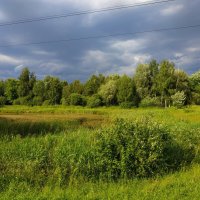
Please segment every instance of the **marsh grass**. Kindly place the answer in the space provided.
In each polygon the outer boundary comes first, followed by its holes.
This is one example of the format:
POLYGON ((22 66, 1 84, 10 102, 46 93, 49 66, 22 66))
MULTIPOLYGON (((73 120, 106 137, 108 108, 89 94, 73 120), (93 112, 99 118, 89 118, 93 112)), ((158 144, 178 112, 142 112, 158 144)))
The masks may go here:
MULTIPOLYGON (((95 109, 67 107, 23 107, 13 106, 9 107, 1 108, 0 114, 0 199, 199 199, 200 181, 200 169, 199 165, 200 159, 199 153, 200 149, 200 107, 194 107, 178 110, 173 108, 167 109, 154 108, 148 109, 120 109, 115 107, 95 109), (120 177, 117 180, 101 178, 97 178, 94 174, 99 165, 93 161, 100 155, 94 153, 99 139, 99 131, 106 132, 113 123, 119 117, 133 122, 144 117, 165 126, 170 136, 176 144, 172 152, 168 152, 171 160, 176 159, 175 167, 178 166, 176 170, 161 175, 157 174, 156 176, 147 178, 135 177, 130 178, 120 177)), ((108 141, 105 145, 110 146, 108 141)))

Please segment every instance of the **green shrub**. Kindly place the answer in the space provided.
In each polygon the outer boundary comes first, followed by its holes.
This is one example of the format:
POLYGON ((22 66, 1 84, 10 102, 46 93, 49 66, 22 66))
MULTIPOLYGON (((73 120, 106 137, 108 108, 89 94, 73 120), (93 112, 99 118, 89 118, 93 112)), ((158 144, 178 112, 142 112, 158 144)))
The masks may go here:
POLYGON ((0 107, 4 106, 6 102, 6 98, 2 96, 0 96, 0 107))
POLYGON ((70 104, 70 105, 74 105, 74 106, 78 105, 82 105, 82 106, 86 105, 86 101, 84 97, 81 95, 77 93, 73 93, 69 96, 70 104))
POLYGON ((184 159, 185 151, 176 142, 172 140, 168 131, 165 127, 163 127, 158 124, 146 119, 136 122, 132 122, 126 121, 122 119, 118 119, 113 127, 100 131, 94 156, 95 163, 93 172, 96 177, 104 178, 109 179, 128 178, 141 177, 149 177, 162 174, 169 171, 177 170, 182 165, 186 163, 191 162, 191 160, 187 161, 184 159))
POLYGON ((67 98, 62 98, 61 100, 61 104, 64 105, 70 105, 70 99, 69 98, 65 99, 67 98))
POLYGON ((200 105, 200 93, 192 93, 192 99, 194 104, 199 105, 200 105))
POLYGON ((45 100, 42 105, 45 106, 47 106, 52 105, 50 101, 51 100, 45 100))
POLYGON ((142 107, 147 107, 160 106, 160 102, 158 98, 156 97, 147 97, 143 99, 142 99, 139 106, 142 107))
POLYGON ((87 106, 91 108, 93 108, 98 107, 102 105, 102 99, 100 95, 96 94, 88 98, 87 102, 87 106))
POLYGON ((172 94, 171 98, 173 103, 173 107, 174 106, 177 108, 182 108, 183 107, 186 100, 186 97, 183 91, 179 92, 181 91, 176 92, 173 96, 172 94))
POLYGON ((13 101, 13 105, 30 105, 30 101, 31 102, 28 96, 24 97, 21 97, 13 101))
POLYGON ((41 106, 43 104, 43 100, 42 97, 36 96, 35 98, 34 96, 32 103, 33 101, 33 105, 37 106, 41 106))
POLYGON ((125 109, 129 109, 134 106, 134 103, 132 102, 122 102, 120 105, 121 108, 125 109))

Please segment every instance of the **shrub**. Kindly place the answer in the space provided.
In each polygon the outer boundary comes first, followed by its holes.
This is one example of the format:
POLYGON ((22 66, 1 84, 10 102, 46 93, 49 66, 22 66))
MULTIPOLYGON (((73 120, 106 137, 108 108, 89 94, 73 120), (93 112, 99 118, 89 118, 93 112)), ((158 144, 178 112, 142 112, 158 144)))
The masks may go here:
POLYGON ((85 98, 81 95, 77 93, 73 93, 69 96, 70 104, 71 105, 80 105, 84 106, 86 103, 86 102, 85 98))
POLYGON ((125 109, 129 109, 134 106, 134 103, 132 102, 122 102, 120 105, 121 108, 125 109))
POLYGON ((158 98, 156 97, 147 97, 143 99, 142 99, 140 103, 140 107, 147 107, 160 106, 160 102, 158 98))
POLYGON ((186 97, 183 91, 179 92, 181 91, 176 92, 173 96, 172 94, 171 98, 173 102, 173 106, 177 107, 178 108, 182 108, 183 107, 186 100, 186 97))
POLYGON ((34 96, 32 103, 33 101, 33 105, 37 106, 41 106, 43 104, 43 100, 42 97, 36 96, 35 98, 34 96))
POLYGON ((64 105, 70 105, 70 99, 69 98, 65 99, 67 98, 62 98, 61 100, 61 104, 64 105))
POLYGON ((193 93, 192 96, 193 103, 197 105, 200 105, 200 94, 196 93, 193 93))
POLYGON ((91 108, 93 108, 98 107, 102 105, 102 99, 100 95, 96 94, 94 95, 93 96, 88 98, 87 102, 87 106, 91 108))
POLYGON ((146 119, 136 122, 132 122, 126 121, 122 119, 118 119, 113 127, 107 129, 101 130, 98 137, 97 146, 94 156, 95 163, 93 173, 100 178, 113 179, 124 178, 145 177, 149 177, 162 174, 165 172, 178 169, 182 163, 186 163, 184 159, 185 152, 181 148, 176 142, 172 140, 167 129, 163 127, 158 124, 146 119), (177 157, 177 152, 179 152, 177 157))
POLYGON ((42 105, 45 106, 47 106, 52 105, 50 100, 45 100, 42 105))
POLYGON ((21 97, 13 101, 13 104, 16 105, 30 105, 31 101, 30 103, 30 100, 28 96, 24 97, 21 97))
POLYGON ((4 106, 6 102, 6 98, 2 96, 0 96, 0 107, 4 106))

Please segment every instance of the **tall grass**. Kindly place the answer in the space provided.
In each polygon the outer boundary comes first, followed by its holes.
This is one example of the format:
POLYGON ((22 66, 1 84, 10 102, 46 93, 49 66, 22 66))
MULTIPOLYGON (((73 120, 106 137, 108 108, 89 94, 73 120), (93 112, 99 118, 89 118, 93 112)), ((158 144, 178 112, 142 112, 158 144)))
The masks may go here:
MULTIPOLYGON (((195 177, 200 177, 200 170, 198 164, 200 160, 199 152, 200 148, 200 133, 199 108, 194 107, 185 110, 139 109, 126 110, 114 108, 101 108, 100 113, 106 113, 106 117, 109 116, 109 120, 105 121, 106 127, 86 125, 87 119, 59 120, 41 121, 17 120, 0 117, 0 199, 159 199, 192 199, 198 199, 199 195, 197 191, 200 189, 198 185, 194 183, 199 181, 195 177), (109 127, 107 122, 114 121, 119 116, 124 119, 109 127), (144 116, 143 121, 136 121, 144 116), (166 175, 166 173, 174 173, 170 175, 166 175), (196 191, 192 194, 192 188, 196 191), (197 115, 194 121, 191 120, 197 115), (193 164, 195 166, 190 169, 193 164)), ((45 114, 45 109, 40 114, 45 114)), ((81 112, 88 112, 83 109, 81 112)))

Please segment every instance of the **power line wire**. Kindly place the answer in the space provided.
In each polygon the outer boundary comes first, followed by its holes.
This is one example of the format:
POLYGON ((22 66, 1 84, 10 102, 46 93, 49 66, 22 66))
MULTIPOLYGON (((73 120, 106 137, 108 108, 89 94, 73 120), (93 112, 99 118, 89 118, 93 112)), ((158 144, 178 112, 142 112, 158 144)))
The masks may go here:
POLYGON ((151 5, 170 2, 178 1, 176 0, 164 0, 160 1, 150 1, 145 3, 137 4, 123 5, 119 5, 117 6, 104 8, 96 10, 91 10, 79 11, 71 13, 64 14, 58 15, 46 16, 37 18, 21 19, 20 20, 1 23, 0 22, 0 27, 7 26, 15 25, 19 24, 35 22, 48 20, 61 18, 65 18, 70 17, 83 15, 90 14, 105 12, 111 11, 124 9, 136 7, 151 5))
POLYGON ((199 28, 200 26, 200 24, 195 24, 197 25, 191 25, 175 27, 162 28, 149 30, 134 32, 119 33, 104 35, 89 36, 85 37, 73 38, 58 40, 44 41, 36 42, 22 43, 10 44, 4 45, 0 45, 0 48, 8 47, 13 46, 23 46, 36 45, 45 44, 43 45, 50 44, 65 42, 79 41, 84 40, 96 39, 107 38, 111 37, 124 36, 140 34, 148 33, 159 32, 169 31, 176 30, 182 30, 190 28, 199 28))

